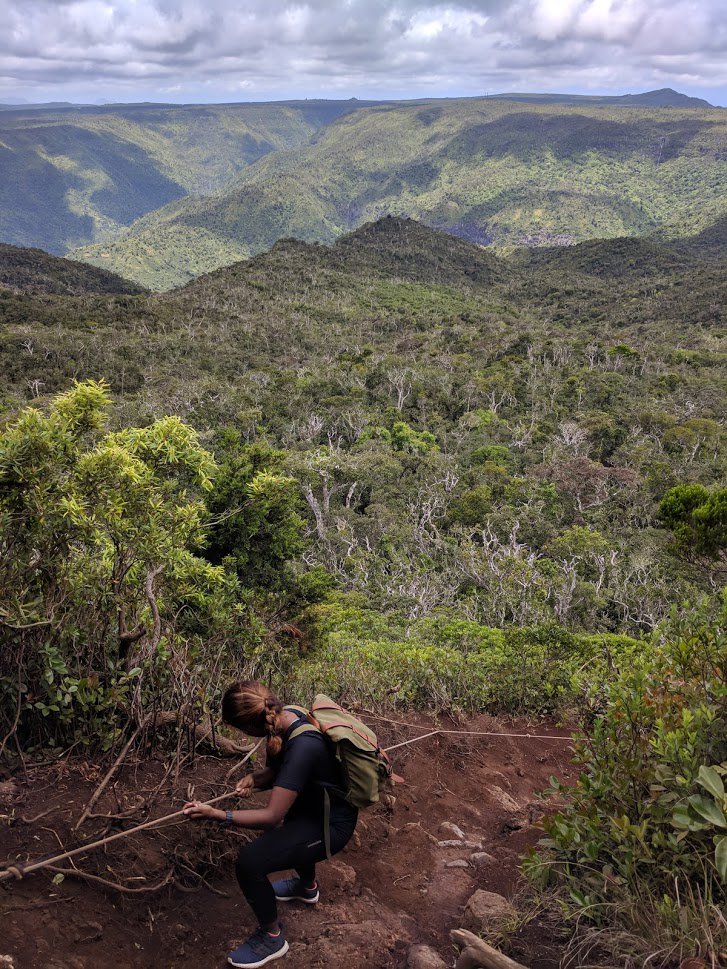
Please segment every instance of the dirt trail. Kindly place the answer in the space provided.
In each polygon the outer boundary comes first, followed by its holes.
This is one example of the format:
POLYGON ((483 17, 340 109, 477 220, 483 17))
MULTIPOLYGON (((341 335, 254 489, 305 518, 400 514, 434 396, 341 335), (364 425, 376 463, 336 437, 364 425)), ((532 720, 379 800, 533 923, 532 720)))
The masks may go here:
MULTIPOLYGON (((322 899, 315 909, 291 904, 280 907, 290 944, 290 956, 280 964, 295 969, 392 969, 405 966, 407 949, 416 941, 433 945, 450 965, 453 958, 447 932, 460 925, 464 902, 478 887, 510 895, 516 883, 518 855, 540 835, 534 823, 542 811, 536 796, 553 773, 565 780, 573 773, 566 744, 531 739, 447 737, 434 737, 396 752, 395 767, 407 783, 396 788, 396 804, 362 813, 354 840, 343 853, 319 868, 322 899), (473 846, 439 847, 438 841, 458 840, 441 823, 454 823, 491 858, 472 862, 473 846)), ((15 883, 0 883, 0 955, 10 955, 17 969, 216 969, 225 965, 225 954, 253 928, 252 917, 234 882, 232 863, 238 834, 186 820, 180 824, 121 841, 78 862, 79 869, 136 887, 154 883, 174 866, 179 883, 152 894, 124 895, 68 876, 56 886, 46 871, 15 883)), ((98 780, 98 772, 74 764, 31 771, 0 783, 0 860, 37 858, 104 832, 104 821, 90 820, 84 827, 84 839, 76 838, 70 831, 98 780)), ((161 781, 162 765, 151 763, 129 768, 95 808, 99 813, 117 813, 161 781)), ((224 791, 223 778, 230 765, 206 758, 180 774, 176 798, 156 805, 156 816, 178 807, 191 783, 198 798, 224 791)), ((554 969, 558 964, 558 948, 535 923, 510 938, 511 952, 534 969, 554 969)), ((562 734, 548 725, 504 722, 481 716, 469 728, 562 734)), ((386 744, 409 738, 408 730, 383 728, 381 735, 386 744)), ((431 721, 416 718, 424 731, 431 721)))

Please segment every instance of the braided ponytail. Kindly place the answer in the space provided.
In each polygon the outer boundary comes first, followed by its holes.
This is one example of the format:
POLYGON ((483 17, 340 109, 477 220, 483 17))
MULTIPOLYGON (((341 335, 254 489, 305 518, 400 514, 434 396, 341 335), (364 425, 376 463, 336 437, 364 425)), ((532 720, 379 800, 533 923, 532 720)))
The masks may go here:
POLYGON ((281 701, 268 687, 258 681, 248 680, 232 684, 225 692, 222 702, 222 717, 225 722, 252 736, 268 736, 267 749, 268 755, 277 755, 282 748, 282 740, 280 736, 280 719, 283 709, 281 701))
POLYGON ((282 748, 282 740, 279 734, 279 719, 282 712, 282 706, 279 700, 272 693, 265 701, 265 728, 268 735, 267 748, 268 755, 274 756, 279 754, 282 748))

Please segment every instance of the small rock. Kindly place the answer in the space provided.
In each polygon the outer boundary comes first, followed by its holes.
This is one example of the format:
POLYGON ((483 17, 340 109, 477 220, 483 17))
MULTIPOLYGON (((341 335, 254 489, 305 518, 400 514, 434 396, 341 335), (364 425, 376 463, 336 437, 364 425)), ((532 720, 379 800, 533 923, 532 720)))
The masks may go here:
POLYGON ((411 831, 418 829, 426 839, 436 845, 440 844, 439 843, 436 837, 422 827, 421 822, 407 822, 401 829, 402 832, 411 831))
POLYGON ((422 827, 421 822, 409 822, 404 824, 400 830, 402 833, 406 832, 410 832, 418 834, 430 841, 438 845, 437 839, 422 827))
POLYGON ((542 804, 536 802, 532 802, 527 805, 527 815, 529 824, 534 824, 544 816, 544 812, 542 804))
POLYGON ((9 955, 0 955, 0 966, 3 969, 14 969, 15 965, 14 958, 9 955))
POLYGON ((488 791, 501 807, 510 812, 517 812, 520 810, 520 806, 512 797, 499 787, 494 785, 489 787, 488 791))
POLYGON ((479 867, 484 867, 496 863, 495 857, 487 852, 483 851, 476 851, 471 854, 470 861, 475 865, 479 867))
POLYGON ((446 863, 446 868, 469 868, 469 861, 462 859, 458 859, 446 863))
POLYGON ((335 877, 338 891, 351 891, 355 885, 357 878, 356 872, 351 866, 339 861, 329 863, 329 870, 335 877))
POLYGON ((75 944, 80 944, 94 942, 100 939, 103 934, 103 928, 101 924, 96 922, 89 922, 80 927, 75 939, 75 944))
POLYGON ((698 957, 691 957, 681 962, 680 969, 708 969, 707 963, 702 959, 698 957))
POLYGON ((504 822, 501 830, 504 832, 511 832, 520 830, 528 824, 526 817, 521 813, 513 815, 504 822))
POLYGON ((417 944, 410 947, 407 958, 407 969, 447 969, 446 964, 436 951, 427 945, 417 944))
MULTIPOLYGON (((5 781, 0 781, 0 802, 6 803, 13 799, 18 794, 19 789, 14 780, 7 780, 5 781)), ((11 958, 9 955, 3 958, 11 958)), ((4 965, 0 962, 0 966, 4 965)))
POLYGON ((474 842, 466 840, 446 840, 442 841, 438 841, 437 846, 441 848, 459 848, 463 847, 473 849, 480 849, 482 846, 480 842, 474 842))
POLYGON ((515 910, 509 901, 503 895, 483 890, 477 890, 466 903, 464 919, 465 927, 475 932, 480 932, 491 927, 505 918, 514 914, 515 910))
POLYGON ((449 833, 455 838, 459 840, 464 840, 466 836, 461 828, 457 825, 448 821, 446 821, 441 823, 439 827, 441 831, 449 833))

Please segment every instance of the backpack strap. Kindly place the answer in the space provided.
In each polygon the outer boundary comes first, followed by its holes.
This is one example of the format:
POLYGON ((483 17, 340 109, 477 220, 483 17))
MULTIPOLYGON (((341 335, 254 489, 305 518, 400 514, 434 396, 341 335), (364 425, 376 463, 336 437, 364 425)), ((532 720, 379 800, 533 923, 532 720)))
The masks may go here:
POLYGON ((305 708, 294 705, 287 705, 283 707, 284 711, 292 712, 305 719, 308 717, 308 712, 305 708))
POLYGON ((307 721, 308 713, 304 708, 293 705, 285 705, 282 710, 294 713, 300 718, 306 721, 295 728, 291 733, 289 739, 291 740, 303 733, 313 731, 320 732, 316 726, 307 721))
POLYGON ((327 861, 331 859, 331 840, 330 821, 331 805, 329 791, 327 786, 323 785, 324 815, 323 824, 324 844, 327 861))
POLYGON ((304 733, 309 732, 313 732, 320 733, 317 727, 309 723, 305 723, 295 728, 291 733, 288 739, 291 740, 304 733))

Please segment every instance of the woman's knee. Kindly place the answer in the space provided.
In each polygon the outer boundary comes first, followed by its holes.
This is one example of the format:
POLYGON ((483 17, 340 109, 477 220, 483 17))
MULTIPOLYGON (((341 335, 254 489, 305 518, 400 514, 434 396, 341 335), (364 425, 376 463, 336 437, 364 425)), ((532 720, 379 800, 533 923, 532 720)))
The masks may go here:
POLYGON ((235 870, 238 882, 241 886, 245 884, 255 882, 265 877, 266 873, 262 857, 259 851, 255 849, 256 842, 251 842, 239 851, 235 865, 235 870))

